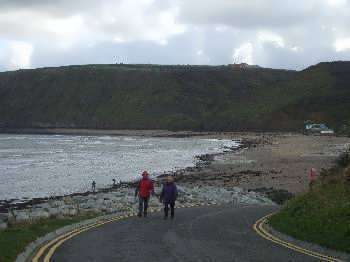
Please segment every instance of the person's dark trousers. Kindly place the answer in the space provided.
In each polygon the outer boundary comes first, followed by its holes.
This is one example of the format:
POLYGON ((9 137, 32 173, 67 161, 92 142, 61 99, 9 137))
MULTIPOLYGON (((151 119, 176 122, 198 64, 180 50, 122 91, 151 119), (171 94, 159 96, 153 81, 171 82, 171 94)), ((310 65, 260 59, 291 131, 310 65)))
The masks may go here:
POLYGON ((170 205, 171 218, 174 218, 174 212, 175 202, 171 202, 169 203, 164 203, 164 218, 166 219, 168 216, 169 207, 170 205))
POLYGON ((139 197, 139 209, 138 216, 141 217, 143 212, 144 217, 148 216, 147 215, 147 211, 149 198, 145 198, 139 197))

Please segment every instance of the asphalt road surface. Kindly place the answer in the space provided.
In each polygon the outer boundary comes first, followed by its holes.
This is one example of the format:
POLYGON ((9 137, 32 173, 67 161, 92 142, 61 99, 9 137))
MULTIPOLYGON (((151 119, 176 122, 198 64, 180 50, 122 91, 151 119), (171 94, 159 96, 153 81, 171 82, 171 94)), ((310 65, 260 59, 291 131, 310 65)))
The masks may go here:
POLYGON ((317 259, 282 247, 264 239, 255 232, 252 227, 256 220, 276 209, 276 207, 265 206, 234 207, 230 206, 212 206, 208 207, 199 207, 184 209, 177 209, 174 220, 163 220, 161 213, 154 213, 145 218, 134 217, 106 224, 80 234, 64 243, 54 254, 51 261, 60 262, 68 262, 105 261, 122 262, 126 261, 133 262, 154 262, 189 261, 193 262, 220 261, 240 262, 253 261, 291 261, 295 262, 302 261, 320 261, 317 259))

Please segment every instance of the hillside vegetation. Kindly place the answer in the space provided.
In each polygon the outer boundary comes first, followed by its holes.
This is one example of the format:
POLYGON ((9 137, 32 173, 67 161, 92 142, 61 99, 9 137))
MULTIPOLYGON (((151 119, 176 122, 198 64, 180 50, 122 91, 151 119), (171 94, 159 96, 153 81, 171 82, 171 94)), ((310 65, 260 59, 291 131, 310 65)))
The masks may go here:
POLYGON ((280 212, 272 217, 269 222, 276 229, 287 234, 299 239, 319 244, 326 247, 350 253, 350 159, 350 154, 349 152, 342 155, 338 162, 337 166, 327 171, 323 170, 315 188, 306 194, 298 197, 288 202, 280 212))
POLYGON ((64 226, 80 222, 84 220, 93 218, 94 216, 90 215, 90 216, 77 217, 61 218, 55 218, 45 219, 38 221, 34 221, 30 223, 26 223, 15 225, 10 225, 10 227, 4 230, 0 230, 0 262, 11 262, 15 261, 17 256, 24 251, 27 245, 39 238, 64 226))
POLYGON ((259 68, 241 68, 232 66, 171 66, 149 65, 89 65, 14 71, 0 73, 0 127, 14 128, 35 127, 61 127, 115 129, 149 129, 233 131, 238 130, 265 131, 301 131, 304 120, 322 121, 339 130, 346 132, 350 123, 350 62, 322 63, 299 72, 293 71, 259 68))

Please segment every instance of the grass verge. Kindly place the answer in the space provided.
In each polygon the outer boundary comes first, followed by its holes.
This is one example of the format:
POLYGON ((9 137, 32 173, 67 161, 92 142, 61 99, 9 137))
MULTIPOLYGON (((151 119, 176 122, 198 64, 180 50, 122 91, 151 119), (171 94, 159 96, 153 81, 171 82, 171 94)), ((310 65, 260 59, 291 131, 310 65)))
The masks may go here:
POLYGON ((25 248, 30 242, 34 241, 38 238, 43 236, 61 227, 79 222, 86 219, 92 218, 94 216, 84 216, 82 217, 78 217, 59 219, 49 219, 41 220, 36 222, 17 225, 11 226, 5 230, 0 230, 0 262, 13 262, 16 258, 19 253, 23 252, 25 248))
POLYGON ((317 183, 312 191, 288 201, 279 213, 270 218, 269 223, 276 230, 289 235, 298 239, 318 244, 333 249, 350 253, 350 162, 349 153, 347 153, 338 160, 338 165, 332 169, 322 172, 317 183))

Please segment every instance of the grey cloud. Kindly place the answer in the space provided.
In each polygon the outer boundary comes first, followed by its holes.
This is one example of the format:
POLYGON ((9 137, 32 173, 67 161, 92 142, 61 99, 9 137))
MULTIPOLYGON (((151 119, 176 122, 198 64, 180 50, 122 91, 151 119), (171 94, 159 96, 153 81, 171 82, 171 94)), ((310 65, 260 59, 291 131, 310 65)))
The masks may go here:
MULTIPOLYGON (((334 49, 334 41, 339 38, 350 38, 350 4, 348 0, 339 7, 327 4, 327 0, 292 1, 268 0, 189 0, 107 0, 103 1, 87 0, 0 0, 0 48, 2 42, 10 46, 15 40, 33 45, 31 61, 33 67, 96 63, 112 63, 118 58, 129 63, 192 64, 226 64, 232 62, 235 50, 248 43, 252 46, 253 62, 268 67, 292 68, 299 69, 322 60, 349 59, 350 48, 337 53, 334 49), (258 39, 261 32, 268 34, 266 42, 258 39), (69 19, 78 18, 80 25, 75 25, 69 19), (274 38, 284 43, 280 46, 276 45, 274 38)), ((0 56, 0 64, 6 63, 11 57, 7 54, 0 56)), ((0 65, 0 70, 4 70, 5 66, 0 65)))
POLYGON ((320 6, 318 1, 301 2, 286 0, 288 1, 272 0, 237 0, 233 1, 219 0, 215 1, 207 0, 194 0, 190 1, 182 0, 180 5, 181 11, 181 18, 193 24, 223 24, 235 27, 244 28, 258 28, 266 26, 272 26, 277 27, 286 26, 290 26, 303 23, 312 20, 319 12, 320 6))
POLYGON ((135 38, 142 41, 142 37, 136 37, 142 34, 142 30, 160 27, 159 15, 160 16, 175 6, 170 1, 165 0, 152 3, 151 1, 142 5, 138 1, 118 0, 107 0, 103 1, 87 0, 60 0, 56 1, 42 0, 18 0, 12 1, 7 0, 0 2, 0 34, 9 38, 29 38, 37 39, 43 35, 50 35, 47 29, 47 20, 62 19, 67 19, 79 16, 83 21, 86 31, 91 34, 91 38, 102 36, 112 39, 117 35, 125 36, 126 39, 135 38), (17 17, 17 19, 12 19, 8 16, 17 17))
POLYGON ((67 0, 53 0, 55 1, 49 0, 0 0, 1 11, 2 10, 7 12, 12 11, 16 11, 21 10, 41 12, 49 14, 56 16, 65 16, 83 12, 87 10, 96 8, 96 7, 100 6, 96 1, 92 0, 73 0, 75 1, 67 0))

